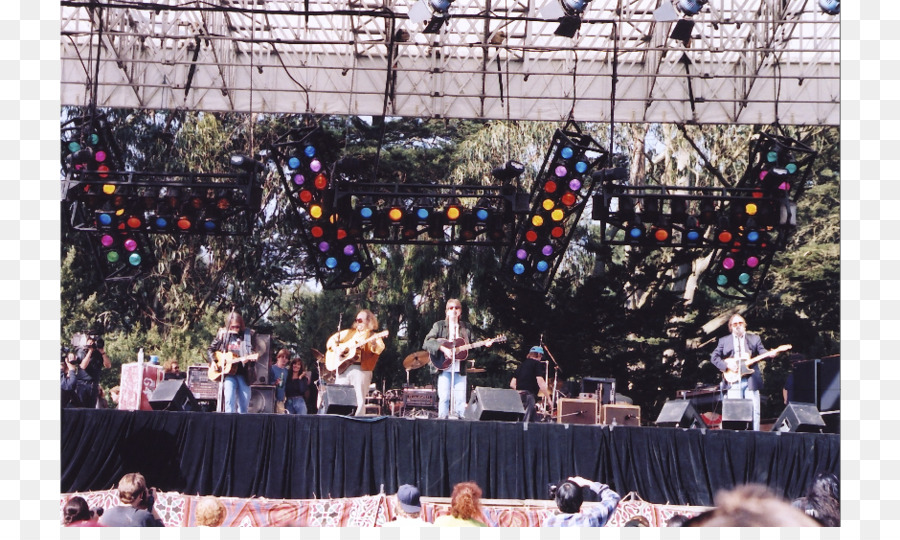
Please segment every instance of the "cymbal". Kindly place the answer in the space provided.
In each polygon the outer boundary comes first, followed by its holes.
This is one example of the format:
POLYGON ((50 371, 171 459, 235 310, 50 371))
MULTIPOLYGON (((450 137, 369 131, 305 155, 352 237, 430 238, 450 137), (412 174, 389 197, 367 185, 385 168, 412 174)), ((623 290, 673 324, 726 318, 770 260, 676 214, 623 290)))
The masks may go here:
POLYGON ((316 349, 312 348, 310 349, 317 363, 318 362, 323 362, 325 358, 325 355, 316 349))
POLYGON ((403 361, 403 366, 407 371, 417 369, 426 365, 429 363, 429 355, 427 351, 422 350, 413 353, 407 356, 403 361))
POLYGON ((469 368, 465 371, 468 373, 482 373, 486 372, 486 368, 469 368))

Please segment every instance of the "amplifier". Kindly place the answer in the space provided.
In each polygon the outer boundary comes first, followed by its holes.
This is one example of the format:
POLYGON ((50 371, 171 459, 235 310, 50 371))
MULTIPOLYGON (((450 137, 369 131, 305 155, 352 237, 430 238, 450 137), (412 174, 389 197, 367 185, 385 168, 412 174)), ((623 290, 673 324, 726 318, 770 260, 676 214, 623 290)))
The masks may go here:
POLYGON ((598 424, 599 420, 598 399, 582 399, 560 398, 557 404, 557 419, 558 423, 574 424, 598 424))
POLYGON ((635 405, 621 404, 608 404, 602 406, 602 412, 603 424, 610 425, 640 426, 640 407, 635 405))
POLYGON ((186 380, 187 385, 197 400, 217 400, 218 384, 210 380, 208 376, 208 365, 196 365, 194 366, 188 366, 188 372, 186 380))
POLYGON ((437 393, 435 389, 403 389, 403 399, 404 407, 409 408, 437 408, 437 393))

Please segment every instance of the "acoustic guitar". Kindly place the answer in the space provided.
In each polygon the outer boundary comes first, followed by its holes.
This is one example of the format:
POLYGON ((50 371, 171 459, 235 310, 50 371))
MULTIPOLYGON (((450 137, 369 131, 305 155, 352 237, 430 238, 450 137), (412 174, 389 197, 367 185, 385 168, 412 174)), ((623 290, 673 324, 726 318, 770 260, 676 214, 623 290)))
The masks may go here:
POLYGON ((326 350, 325 359, 325 367, 330 371, 342 374, 351 364, 356 357, 360 348, 377 339, 386 337, 390 334, 388 330, 384 330, 369 337, 363 340, 355 338, 347 342, 341 343, 332 348, 330 347, 326 350))
POLYGON ((749 375, 753 373, 753 370, 748 367, 761 360, 775 355, 781 352, 791 349, 793 345, 782 345, 774 349, 760 355, 740 363, 738 365, 735 369, 727 369, 723 373, 723 377, 725 381, 731 384, 739 382, 741 378, 749 375))
POLYGON ((451 365, 453 360, 462 361, 467 358, 469 350, 506 341, 505 335, 501 335, 496 337, 478 341, 467 345, 465 339, 461 337, 454 340, 444 340, 440 346, 450 349, 453 354, 452 356, 446 356, 440 350, 436 353, 431 355, 431 361, 436 368, 441 370, 448 369, 451 365))
POLYGON ((234 375, 237 371, 237 364, 244 364, 249 361, 257 361, 259 354, 255 353, 245 356, 235 358, 231 352, 225 352, 215 351, 216 362, 210 365, 208 372, 208 376, 211 381, 217 382, 225 375, 234 375))

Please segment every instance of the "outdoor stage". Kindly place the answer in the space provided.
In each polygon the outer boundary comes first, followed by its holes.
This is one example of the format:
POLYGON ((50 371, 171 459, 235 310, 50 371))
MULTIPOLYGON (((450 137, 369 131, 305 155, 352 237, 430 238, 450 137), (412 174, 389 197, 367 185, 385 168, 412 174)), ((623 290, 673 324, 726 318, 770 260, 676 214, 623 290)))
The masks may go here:
POLYGON ((601 480, 623 495, 633 491, 649 503, 711 507, 716 491, 751 482, 764 484, 789 499, 800 496, 817 471, 839 474, 840 435, 591 425, 371 417, 359 418, 325 415, 232 414, 189 412, 62 409, 61 493, 110 489, 125 472, 141 472, 154 488, 186 494, 249 498, 290 499, 342 498, 395 493, 401 483, 417 484, 425 497, 448 497, 455 482, 475 480, 489 499, 547 499, 548 485, 572 475, 601 480))

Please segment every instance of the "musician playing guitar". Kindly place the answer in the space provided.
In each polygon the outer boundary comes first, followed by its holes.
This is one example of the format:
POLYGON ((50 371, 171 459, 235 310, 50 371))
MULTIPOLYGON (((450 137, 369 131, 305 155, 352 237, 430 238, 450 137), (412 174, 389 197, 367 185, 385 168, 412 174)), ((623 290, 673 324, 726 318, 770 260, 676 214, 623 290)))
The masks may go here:
MULTIPOLYGON (((466 402, 466 367, 468 362, 459 358, 455 347, 447 347, 448 343, 472 343, 472 334, 469 325, 462 320, 462 303, 457 299, 449 299, 446 304, 445 319, 435 322, 424 340, 423 348, 430 353, 433 365, 440 371, 437 382, 439 403, 438 408, 438 418, 449 418, 451 411, 451 397, 453 404, 453 416, 460 418, 464 417, 466 402)), ((484 346, 489 346, 494 342, 488 339, 484 346)))
POLYGON ((327 342, 326 367, 335 372, 335 384, 353 385, 357 401, 356 417, 365 413, 365 401, 373 375, 373 371, 380 355, 385 349, 386 345, 381 337, 375 337, 375 331, 378 327, 378 319, 368 308, 358 312, 352 328, 342 330, 331 336, 327 342))
MULTIPOLYGON (((725 399, 750 399, 753 404, 753 429, 758 431, 760 427, 760 397, 759 392, 763 387, 763 380, 756 361, 747 367, 747 360, 766 354, 767 350, 763 345, 759 335, 746 332, 746 322, 740 314, 734 314, 729 320, 730 335, 721 338, 711 356, 711 362, 724 373, 730 373, 741 374, 739 381, 732 384, 723 379, 723 388, 726 392, 725 399)), ((736 377, 727 377, 734 380, 736 377)))
POLYGON ((254 380, 256 371, 255 361, 257 357, 253 350, 253 331, 245 327, 243 318, 238 312, 232 311, 226 319, 226 325, 218 330, 215 338, 207 349, 208 360, 210 364, 210 379, 219 380, 224 377, 222 397, 225 412, 247 413, 251 394, 250 382, 254 380))

